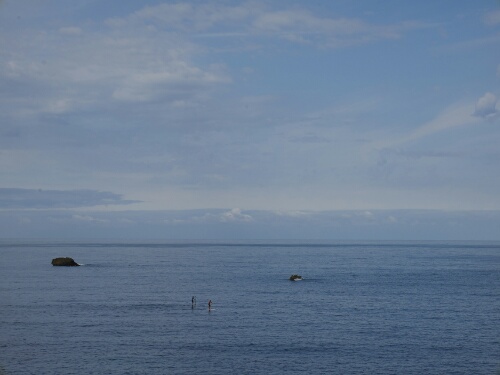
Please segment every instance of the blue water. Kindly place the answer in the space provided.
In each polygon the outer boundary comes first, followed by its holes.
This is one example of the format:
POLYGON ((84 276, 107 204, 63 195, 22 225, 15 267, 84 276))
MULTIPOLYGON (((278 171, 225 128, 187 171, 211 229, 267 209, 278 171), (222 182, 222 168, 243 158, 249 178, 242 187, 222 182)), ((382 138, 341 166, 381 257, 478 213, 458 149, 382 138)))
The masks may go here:
POLYGON ((500 369, 500 243, 429 242, 369 243, 145 243, 24 243, 0 242, 0 374, 320 374, 497 374, 500 369), (59 256, 72 256, 82 267, 51 267, 50 260, 59 256), (302 274, 304 281, 292 282, 287 279, 293 273, 302 274), (212 312, 206 307, 209 298, 214 302, 212 312), (190 305, 193 294, 197 297, 197 306, 190 305))

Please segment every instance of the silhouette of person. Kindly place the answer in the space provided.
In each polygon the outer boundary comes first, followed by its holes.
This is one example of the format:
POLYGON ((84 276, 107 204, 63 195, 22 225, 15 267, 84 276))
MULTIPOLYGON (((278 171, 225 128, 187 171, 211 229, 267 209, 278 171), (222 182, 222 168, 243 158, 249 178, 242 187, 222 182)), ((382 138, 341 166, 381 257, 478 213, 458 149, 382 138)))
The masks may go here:
POLYGON ((208 302, 208 306, 209 312, 211 310, 212 302, 210 299, 208 302))
POLYGON ((196 297, 194 296, 192 296, 192 306, 193 308, 196 304, 196 297))

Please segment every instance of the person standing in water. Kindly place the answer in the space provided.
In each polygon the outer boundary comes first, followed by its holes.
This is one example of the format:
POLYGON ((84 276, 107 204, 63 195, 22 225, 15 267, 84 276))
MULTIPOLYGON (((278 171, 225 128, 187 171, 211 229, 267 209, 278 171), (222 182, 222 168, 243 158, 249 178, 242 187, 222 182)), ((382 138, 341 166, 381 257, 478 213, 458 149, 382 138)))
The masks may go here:
POLYGON ((210 299, 208 302, 208 306, 209 312, 211 310, 212 302, 210 299))
POLYGON ((194 295, 192 298, 192 307, 193 309, 196 304, 196 298, 194 295))

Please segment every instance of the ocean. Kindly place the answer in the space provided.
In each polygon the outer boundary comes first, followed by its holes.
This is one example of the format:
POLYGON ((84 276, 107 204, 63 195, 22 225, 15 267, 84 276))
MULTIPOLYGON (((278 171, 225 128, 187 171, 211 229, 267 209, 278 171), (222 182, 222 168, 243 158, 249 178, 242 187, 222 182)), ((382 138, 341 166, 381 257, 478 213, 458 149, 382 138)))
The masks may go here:
POLYGON ((86 242, 4 241, 0 242, 0 374, 247 374, 500 374, 500 242, 311 242, 245 241, 221 242, 86 242), (63 256, 73 257, 82 267, 52 267, 51 259, 63 256), (289 281, 291 274, 302 274, 303 281, 289 281), (208 300, 214 304, 209 312, 208 300))

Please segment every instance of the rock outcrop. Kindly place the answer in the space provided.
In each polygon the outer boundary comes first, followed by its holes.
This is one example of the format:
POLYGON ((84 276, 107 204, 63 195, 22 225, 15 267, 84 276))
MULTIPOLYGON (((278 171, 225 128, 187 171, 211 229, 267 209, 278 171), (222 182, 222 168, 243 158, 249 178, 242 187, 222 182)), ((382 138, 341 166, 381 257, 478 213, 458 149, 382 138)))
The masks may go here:
POLYGON ((54 266, 79 266, 79 264, 75 262, 72 258, 68 257, 61 257, 59 258, 53 258, 51 264, 54 266))
POLYGON ((294 275, 291 275, 289 279, 292 281, 302 280, 302 276, 301 276, 297 274, 292 274, 294 275))

